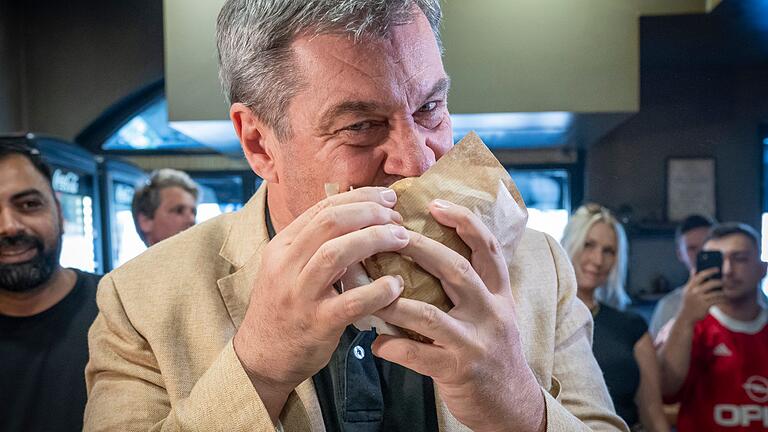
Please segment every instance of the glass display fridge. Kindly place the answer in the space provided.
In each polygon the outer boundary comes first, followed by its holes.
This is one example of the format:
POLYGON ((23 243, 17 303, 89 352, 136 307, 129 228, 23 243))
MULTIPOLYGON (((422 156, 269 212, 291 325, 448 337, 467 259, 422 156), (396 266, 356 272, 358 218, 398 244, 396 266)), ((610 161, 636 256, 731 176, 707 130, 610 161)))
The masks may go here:
POLYGON ((131 210, 131 205, 136 187, 148 180, 148 175, 138 167, 126 161, 106 156, 99 165, 99 173, 101 194, 104 199, 102 209, 102 218, 105 224, 103 240, 105 271, 109 271, 121 265, 144 251, 146 247, 136 231, 131 210))

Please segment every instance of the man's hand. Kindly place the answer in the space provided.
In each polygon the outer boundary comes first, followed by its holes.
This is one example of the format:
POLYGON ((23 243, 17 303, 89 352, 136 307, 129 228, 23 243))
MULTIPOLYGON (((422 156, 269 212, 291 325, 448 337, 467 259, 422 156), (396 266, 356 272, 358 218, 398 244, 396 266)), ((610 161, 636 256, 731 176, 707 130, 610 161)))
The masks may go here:
POLYGON ((683 299, 681 304, 681 308, 676 319, 687 326, 693 327, 697 322, 706 317, 708 311, 711 306, 722 302, 726 299, 722 289, 722 279, 708 279, 718 273, 720 269, 714 268, 710 268, 697 273, 692 271, 690 277, 683 290, 683 299))
POLYGON ((347 267, 377 253, 398 251, 407 245, 409 240, 407 232, 401 225, 402 217, 392 209, 397 199, 394 191, 383 188, 368 187, 332 196, 313 206, 273 238, 263 251, 260 271, 252 291, 251 300, 243 321, 234 338, 235 351, 274 422, 277 419, 291 391, 326 365, 338 344, 341 335, 347 325, 388 305, 402 293, 402 279, 390 276, 383 277, 367 285, 338 294, 332 286, 344 273, 347 267))
POLYGON ((662 394, 666 397, 672 397, 678 393, 682 387, 688 374, 690 367, 692 343, 696 323, 706 317, 709 309, 712 305, 725 301, 725 296, 722 290, 722 281, 718 279, 707 279, 718 273, 719 269, 712 268, 696 273, 692 271, 689 280, 683 290, 683 297, 681 307, 674 319, 663 328, 659 335, 659 339, 664 340, 658 350, 658 356, 661 375, 661 386, 662 394))
POLYGON ((403 338, 379 336, 372 347, 376 355, 433 378, 442 399, 455 417, 474 431, 545 430, 545 405, 542 391, 524 357, 507 267, 498 242, 477 216, 468 209, 442 201, 435 201, 429 210, 439 223, 453 228, 472 251, 471 262, 445 246, 419 234, 409 232, 412 240, 399 253, 409 257, 439 280, 455 306, 448 314, 427 303, 401 298, 375 314, 388 322, 415 331, 433 340, 430 345, 403 338))

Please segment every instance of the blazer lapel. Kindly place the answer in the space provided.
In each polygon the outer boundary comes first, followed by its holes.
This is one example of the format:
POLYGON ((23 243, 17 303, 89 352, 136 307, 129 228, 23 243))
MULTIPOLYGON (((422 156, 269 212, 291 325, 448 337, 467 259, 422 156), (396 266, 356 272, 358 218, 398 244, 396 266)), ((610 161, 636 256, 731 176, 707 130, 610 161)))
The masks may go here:
MULTIPOLYGON (((266 181, 248 202, 244 208, 237 213, 219 254, 232 265, 233 272, 217 281, 221 295, 235 328, 239 328, 244 318, 250 299, 253 284, 259 274, 262 252, 269 240, 265 219, 266 205, 266 181)), ((304 430, 325 432, 320 406, 311 377, 299 385, 289 397, 282 414, 281 421, 287 430, 304 430)))
POLYGON ((232 265, 232 273, 218 280, 218 286, 227 309, 235 326, 239 327, 243 320, 250 298, 252 286, 260 266, 261 252, 268 242, 268 237, 265 220, 266 185, 264 183, 241 211, 233 216, 234 220, 218 254, 232 265))

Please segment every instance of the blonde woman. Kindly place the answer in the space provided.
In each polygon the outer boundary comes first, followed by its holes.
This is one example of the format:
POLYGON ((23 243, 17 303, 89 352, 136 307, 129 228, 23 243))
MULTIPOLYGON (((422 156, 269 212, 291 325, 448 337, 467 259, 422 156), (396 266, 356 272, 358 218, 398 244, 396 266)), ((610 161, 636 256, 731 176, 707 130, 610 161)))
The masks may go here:
POLYGON ((595 204, 589 204, 578 209, 566 227, 562 243, 574 266, 578 288, 577 295, 592 312, 594 319, 594 338, 593 351, 602 370, 617 412, 633 429, 640 427, 648 431, 670 431, 662 410, 659 370, 653 345, 644 319, 637 315, 623 310, 630 301, 624 289, 627 269, 628 251, 626 235, 622 226, 607 209, 595 204))

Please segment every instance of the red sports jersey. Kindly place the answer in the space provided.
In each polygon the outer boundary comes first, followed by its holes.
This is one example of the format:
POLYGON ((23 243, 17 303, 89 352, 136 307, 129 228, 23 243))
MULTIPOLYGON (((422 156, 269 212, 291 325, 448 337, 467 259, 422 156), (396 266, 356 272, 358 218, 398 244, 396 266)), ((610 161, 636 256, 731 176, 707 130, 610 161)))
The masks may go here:
POLYGON ((716 307, 712 307, 707 317, 695 325, 689 373, 681 390, 671 402, 677 401, 681 403, 678 419, 678 431, 683 432, 722 431, 762 431, 768 429, 768 364, 768 312, 764 309, 755 320, 748 322, 733 320, 716 307))

